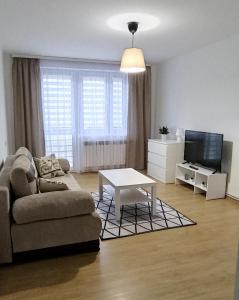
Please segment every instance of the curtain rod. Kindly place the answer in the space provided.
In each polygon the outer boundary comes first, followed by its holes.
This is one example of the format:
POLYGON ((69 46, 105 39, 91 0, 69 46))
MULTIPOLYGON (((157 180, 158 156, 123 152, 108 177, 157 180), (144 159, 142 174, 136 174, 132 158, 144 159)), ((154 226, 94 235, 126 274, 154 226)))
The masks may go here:
POLYGON ((110 61, 93 59, 89 59, 65 57, 49 56, 40 55, 22 54, 11 54, 12 58, 31 58, 49 60, 57 60, 68 61, 72 61, 94 63, 116 64, 120 64, 120 62, 118 61, 110 61))
MULTIPOLYGON (((118 61, 112 61, 104 60, 90 59, 76 58, 66 57, 48 56, 40 55, 22 54, 16 54, 18 53, 10 55, 13 58, 27 58, 47 60, 69 61, 76 62, 95 63, 111 64, 115 64, 119 65, 121 63, 118 61)), ((149 64, 147 64, 147 66, 152 66, 149 64)))

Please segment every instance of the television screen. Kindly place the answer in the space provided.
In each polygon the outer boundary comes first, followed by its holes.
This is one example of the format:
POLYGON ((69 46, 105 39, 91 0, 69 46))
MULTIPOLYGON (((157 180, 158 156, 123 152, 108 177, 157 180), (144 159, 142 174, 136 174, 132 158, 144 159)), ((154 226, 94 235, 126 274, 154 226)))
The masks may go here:
POLYGON ((185 132, 185 141, 184 160, 190 163, 195 164, 201 165, 214 170, 221 171, 222 148, 223 144, 223 135, 219 134, 203 132, 187 130, 185 132))

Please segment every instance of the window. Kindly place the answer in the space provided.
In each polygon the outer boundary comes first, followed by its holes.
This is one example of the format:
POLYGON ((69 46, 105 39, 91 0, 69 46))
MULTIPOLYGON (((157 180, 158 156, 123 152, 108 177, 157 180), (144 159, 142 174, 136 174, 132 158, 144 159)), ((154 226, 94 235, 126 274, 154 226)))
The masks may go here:
POLYGON ((112 119, 112 128, 115 129, 126 128, 126 123, 125 125, 126 119, 124 119, 124 109, 127 104, 123 102, 124 96, 123 98, 124 84, 122 78, 118 78, 117 77, 113 78, 112 90, 113 96, 113 100, 112 119))
POLYGON ((67 158, 72 165, 72 130, 73 126, 72 121, 73 120, 72 115, 73 108, 72 105, 73 92, 72 81, 72 76, 64 74, 57 74, 53 72, 44 72, 42 78, 42 89, 43 109, 44 129, 45 135, 46 151, 47 155, 54 153, 59 157, 63 157, 67 158))
POLYGON ((127 99, 128 89, 128 82, 127 75, 115 70, 101 70, 70 68, 43 67, 41 69, 42 90, 43 114, 45 137, 47 155, 55 153, 57 157, 66 157, 74 166, 74 155, 77 155, 77 150, 78 140, 82 139, 93 142, 101 141, 116 141, 125 139, 127 131, 127 109, 128 103, 127 99))
POLYGON ((98 77, 88 77, 84 76, 82 79, 82 96, 81 100, 83 109, 82 108, 83 114, 83 123, 82 130, 83 134, 87 134, 87 132, 94 131, 98 131, 105 130, 107 126, 106 98, 106 84, 104 78, 98 77))
POLYGON ((110 73, 102 73, 97 76, 91 75, 84 75, 79 78, 79 85, 81 87, 81 95, 79 98, 82 113, 81 128, 81 136, 90 137, 96 138, 96 136, 112 137, 113 135, 117 140, 117 136, 126 136, 127 100, 127 79, 125 75, 118 74, 118 76, 112 72, 110 73))

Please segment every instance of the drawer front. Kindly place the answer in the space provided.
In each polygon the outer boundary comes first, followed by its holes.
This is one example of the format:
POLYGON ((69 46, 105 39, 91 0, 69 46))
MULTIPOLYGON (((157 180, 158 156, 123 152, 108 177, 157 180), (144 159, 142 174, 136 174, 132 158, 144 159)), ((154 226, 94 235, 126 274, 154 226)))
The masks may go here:
POLYGON ((156 154, 152 152, 148 152, 148 162, 152 163, 159 166, 163 168, 166 168, 167 164, 167 157, 165 156, 161 156, 156 154))
POLYGON ((166 170, 156 165, 149 162, 148 165, 147 171, 148 175, 153 177, 154 178, 155 178, 164 182, 166 182, 166 170))
POLYGON ((154 142, 150 142, 149 140, 148 145, 148 151, 151 152, 155 153, 162 156, 167 156, 167 145, 154 142))

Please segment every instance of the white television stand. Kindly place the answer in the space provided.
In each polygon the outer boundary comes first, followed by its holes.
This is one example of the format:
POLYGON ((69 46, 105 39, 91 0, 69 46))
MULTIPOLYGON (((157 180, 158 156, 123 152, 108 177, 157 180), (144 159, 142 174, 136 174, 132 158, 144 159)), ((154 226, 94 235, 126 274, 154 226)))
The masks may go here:
POLYGON ((214 199, 225 198, 227 173, 217 173, 213 174, 213 171, 203 168, 196 166, 198 169, 198 171, 189 167, 193 164, 185 163, 176 164, 176 168, 175 183, 178 184, 188 184, 194 187, 194 193, 206 193, 206 200, 214 199))

